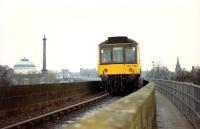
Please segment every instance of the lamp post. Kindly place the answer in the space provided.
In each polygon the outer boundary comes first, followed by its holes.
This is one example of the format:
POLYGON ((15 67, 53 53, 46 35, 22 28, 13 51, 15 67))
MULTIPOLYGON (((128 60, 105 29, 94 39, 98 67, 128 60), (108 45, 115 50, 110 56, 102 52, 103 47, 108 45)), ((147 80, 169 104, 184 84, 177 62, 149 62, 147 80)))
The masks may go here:
POLYGON ((155 78, 154 67, 154 63, 156 62, 152 61, 152 66, 153 66, 152 70, 153 76, 153 81, 155 78))

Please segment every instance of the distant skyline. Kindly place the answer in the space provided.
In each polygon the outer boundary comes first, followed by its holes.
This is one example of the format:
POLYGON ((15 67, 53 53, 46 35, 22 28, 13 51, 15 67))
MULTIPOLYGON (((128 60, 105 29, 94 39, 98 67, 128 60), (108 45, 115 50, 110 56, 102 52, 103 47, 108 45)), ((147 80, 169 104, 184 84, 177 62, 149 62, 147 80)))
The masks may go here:
POLYGON ((140 46, 141 60, 143 70, 150 70, 152 67, 152 61, 157 62, 162 62, 163 65, 168 67, 173 72, 175 69, 177 57, 179 57, 181 67, 190 70, 193 65, 195 66, 200 65, 199 54, 200 56, 200 0, 108 0, 110 1, 104 0, 99 1, 95 0, 49 0, 17 0, 0 0, 0 64, 12 67, 22 58, 26 57, 32 61, 36 66, 38 70, 42 70, 42 47, 43 43, 42 39, 44 35, 46 35, 47 41, 47 70, 55 70, 68 69, 73 72, 78 71, 82 68, 97 68, 98 50, 98 44, 105 40, 110 36, 127 36, 138 42, 140 46))

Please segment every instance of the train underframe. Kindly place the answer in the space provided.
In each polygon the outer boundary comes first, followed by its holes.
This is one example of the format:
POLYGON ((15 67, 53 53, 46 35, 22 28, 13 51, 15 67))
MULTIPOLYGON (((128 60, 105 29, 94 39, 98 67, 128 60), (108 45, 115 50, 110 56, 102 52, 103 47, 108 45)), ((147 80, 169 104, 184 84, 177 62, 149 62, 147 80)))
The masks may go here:
POLYGON ((103 75, 101 78, 104 86, 107 91, 112 95, 125 95, 130 93, 142 87, 143 86, 142 82, 143 82, 141 79, 139 74, 135 75, 135 74, 123 74, 119 75, 103 75))

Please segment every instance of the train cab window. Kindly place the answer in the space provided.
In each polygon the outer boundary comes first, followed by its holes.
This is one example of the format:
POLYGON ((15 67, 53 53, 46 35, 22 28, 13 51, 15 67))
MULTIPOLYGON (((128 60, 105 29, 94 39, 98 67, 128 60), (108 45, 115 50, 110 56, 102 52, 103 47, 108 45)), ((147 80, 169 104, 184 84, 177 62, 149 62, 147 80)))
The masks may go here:
POLYGON ((111 48, 102 48, 101 51, 101 63, 111 63, 111 48))
POLYGON ((125 47, 125 58, 126 62, 135 62, 136 60, 136 52, 135 47, 125 47))
POLYGON ((113 62, 114 63, 122 63, 124 61, 123 56, 124 58, 123 53, 123 47, 113 47, 113 51, 112 54, 113 60, 112 58, 113 62))

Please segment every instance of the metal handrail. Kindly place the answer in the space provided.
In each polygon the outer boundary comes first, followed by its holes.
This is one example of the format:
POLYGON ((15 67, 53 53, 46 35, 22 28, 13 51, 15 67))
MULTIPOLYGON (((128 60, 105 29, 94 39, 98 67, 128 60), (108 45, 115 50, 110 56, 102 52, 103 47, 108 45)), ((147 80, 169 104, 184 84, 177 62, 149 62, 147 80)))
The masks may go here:
POLYGON ((185 83, 183 82, 179 82, 168 80, 164 80, 158 79, 160 80, 154 80, 156 87, 156 89, 164 95, 177 106, 178 109, 186 116, 188 120, 190 120, 193 125, 196 129, 200 129, 200 86, 192 84, 185 83))
MULTIPOLYGON (((199 103, 200 103, 200 100, 199 100, 196 98, 192 96, 187 93, 181 92, 180 90, 176 90, 176 88, 170 87, 171 89, 175 90, 180 93, 192 98, 199 103)), ((168 87, 168 86, 167 85, 167 87, 168 87)))

